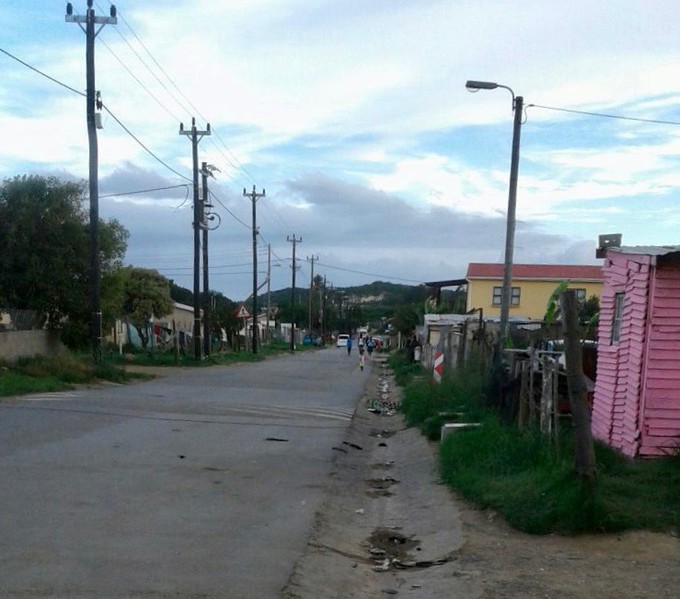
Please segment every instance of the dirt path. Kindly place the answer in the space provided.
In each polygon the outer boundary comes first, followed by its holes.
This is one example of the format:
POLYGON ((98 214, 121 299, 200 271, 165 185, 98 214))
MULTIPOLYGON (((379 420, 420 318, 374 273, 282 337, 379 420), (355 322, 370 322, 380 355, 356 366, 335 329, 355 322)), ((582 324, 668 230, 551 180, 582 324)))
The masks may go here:
POLYGON ((354 419, 348 439, 337 451, 336 467, 328 484, 328 498, 318 518, 310 542, 283 594, 286 598, 308 599, 335 598, 364 598, 394 595, 426 599, 446 597, 477 598, 599 598, 634 599, 651 597, 668 599, 680 597, 680 541, 672 536, 635 531, 627 534, 573 537, 525 535, 509 527, 500 517, 473 509, 437 482, 435 444, 428 443, 417 431, 404 428, 401 417, 376 415, 365 408, 379 394, 377 383, 383 367, 375 365, 354 419))

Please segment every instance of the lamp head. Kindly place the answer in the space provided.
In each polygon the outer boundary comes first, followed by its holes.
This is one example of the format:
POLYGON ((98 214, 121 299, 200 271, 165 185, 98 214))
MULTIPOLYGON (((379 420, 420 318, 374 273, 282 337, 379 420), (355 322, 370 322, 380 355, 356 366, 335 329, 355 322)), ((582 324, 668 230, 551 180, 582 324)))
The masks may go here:
POLYGON ((482 89, 491 90, 495 89, 500 86, 494 82, 481 81, 469 80, 466 83, 466 88, 471 91, 476 91, 482 89))

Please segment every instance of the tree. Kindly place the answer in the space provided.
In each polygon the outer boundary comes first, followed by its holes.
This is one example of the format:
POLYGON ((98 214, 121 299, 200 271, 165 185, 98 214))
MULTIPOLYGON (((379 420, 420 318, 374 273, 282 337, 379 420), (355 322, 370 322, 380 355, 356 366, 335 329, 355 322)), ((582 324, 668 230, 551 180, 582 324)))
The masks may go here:
MULTIPOLYGON (((36 315, 34 326, 48 325, 53 328, 62 328, 67 324, 85 326, 90 318, 88 302, 82 300, 90 295, 90 277, 89 217, 83 206, 84 182, 65 182, 53 177, 23 175, 4 180, 0 188, 0 273, 0 307, 34 311, 36 315)), ((102 282, 102 306, 105 318, 110 320, 117 304, 114 291, 116 286, 110 278, 121 265, 127 246, 128 231, 114 219, 109 221, 101 221, 99 227, 102 282)))
POLYGON ((211 300, 213 308, 210 312, 210 331, 221 338, 222 330, 224 330, 232 348, 236 346, 237 335, 242 326, 242 320, 237 317, 238 306, 232 301, 219 292, 211 292, 211 300))
POLYGON ((141 339, 143 348, 147 348, 149 340, 149 324, 152 317, 161 318, 171 313, 173 306, 170 294, 170 285, 168 280, 155 270, 133 267, 126 267, 124 277, 124 291, 123 312, 129 323, 135 327, 141 339))
POLYGON ((420 321, 420 318, 414 306, 410 305, 399 305, 395 310, 393 323, 396 330, 404 335, 411 335, 420 321))

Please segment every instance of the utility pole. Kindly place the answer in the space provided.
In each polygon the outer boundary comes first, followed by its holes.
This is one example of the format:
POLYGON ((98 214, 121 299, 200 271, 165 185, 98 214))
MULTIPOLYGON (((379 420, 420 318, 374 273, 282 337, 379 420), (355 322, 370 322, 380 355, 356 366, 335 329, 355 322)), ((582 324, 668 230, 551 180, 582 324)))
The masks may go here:
POLYGON ((116 7, 111 5, 109 17, 97 17, 93 8, 93 0, 87 0, 88 8, 85 15, 74 15, 72 5, 69 1, 66 6, 65 21, 78 24, 86 35, 86 117, 89 147, 89 182, 90 204, 89 220, 90 224, 90 293, 91 319, 91 338, 93 361, 98 364, 101 360, 102 330, 101 295, 101 272, 99 250, 99 229, 98 163, 97 124, 95 116, 95 108, 102 108, 99 93, 95 93, 95 38, 106 24, 117 24, 116 7), (95 31, 95 25, 101 26, 95 31))
POLYGON ((271 339, 270 326, 271 300, 271 244, 268 244, 268 257, 267 280, 267 307, 266 330, 266 337, 268 343, 271 339))
POLYGON ((312 300, 314 280, 314 262, 318 260, 318 256, 312 255, 311 257, 307 257, 307 259, 311 264, 311 272, 310 285, 308 307, 308 333, 311 334, 312 332, 312 312, 313 302, 312 300))
POLYGON ((257 280, 257 238, 258 232, 256 224, 256 204, 258 199, 267 195, 264 188, 261 194, 256 193, 256 188, 254 184, 251 194, 247 193, 244 187, 242 196, 251 198, 252 206, 252 241, 253 263, 253 297, 252 304, 253 320, 252 343, 252 350, 253 354, 257 354, 258 350, 258 334, 257 293, 258 289, 257 280))
POLYGON ((210 318, 211 310, 209 290, 209 265, 208 242, 208 217, 206 213, 212 206, 209 202, 208 177, 213 175, 214 167, 210 166, 205 162, 202 162, 201 168, 202 186, 202 193, 200 225, 202 230, 203 283, 203 339, 204 355, 209 357, 211 352, 210 331, 210 318))
POLYGON ((192 145, 193 173, 193 206, 194 250, 193 283, 194 307, 194 352, 196 360, 202 358, 201 324, 200 305, 200 252, 202 212, 199 196, 198 144, 203 137, 211 134, 210 124, 207 124, 207 129, 202 131, 197 130, 195 118, 192 118, 192 126, 190 130, 186 131, 180 122, 179 134, 190 138, 192 145))
POLYGON ((326 304, 326 276, 324 275, 323 285, 320 289, 319 306, 319 324, 320 334, 322 341, 322 345, 325 345, 325 332, 326 320, 325 316, 326 304))
POLYGON ((512 290, 512 274, 516 217, 516 206, 518 175, 521 129, 523 110, 523 96, 516 96, 513 103, 514 116, 508 203, 508 210, 507 214, 503 284, 502 288, 500 318, 500 332, 496 356, 499 364, 502 359, 502 353, 505 343, 509 336, 509 318, 512 290))
POLYGON ((296 280, 296 272, 297 268, 296 261, 296 244, 302 242, 302 238, 296 238, 294 233, 292 239, 287 235, 287 241, 292 243, 292 281, 291 304, 292 315, 290 345, 290 351, 295 352, 295 341, 294 343, 295 335, 295 302, 296 280))

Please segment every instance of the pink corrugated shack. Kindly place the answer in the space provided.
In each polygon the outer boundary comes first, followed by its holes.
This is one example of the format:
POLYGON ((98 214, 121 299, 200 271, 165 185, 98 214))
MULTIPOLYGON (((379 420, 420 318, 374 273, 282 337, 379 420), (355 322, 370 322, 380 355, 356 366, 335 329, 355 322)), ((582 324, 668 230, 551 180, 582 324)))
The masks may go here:
POLYGON ((592 428, 594 436, 629 456, 661 456, 677 450, 680 445, 680 246, 660 246, 656 247, 619 247, 606 249, 603 271, 605 280, 600 300, 600 309, 597 375, 592 414, 592 428))

